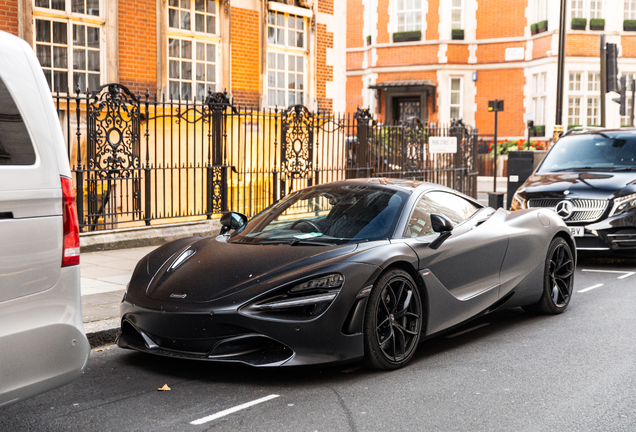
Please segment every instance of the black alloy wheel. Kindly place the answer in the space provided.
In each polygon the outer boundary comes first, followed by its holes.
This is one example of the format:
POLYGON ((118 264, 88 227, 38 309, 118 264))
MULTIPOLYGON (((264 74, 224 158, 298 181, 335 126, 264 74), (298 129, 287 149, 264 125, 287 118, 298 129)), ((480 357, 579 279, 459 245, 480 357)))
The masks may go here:
POLYGON ((527 311, 548 314, 558 314, 563 312, 567 307, 570 301, 573 291, 575 263, 572 251, 569 245, 564 239, 558 237, 553 239, 549 247, 545 265, 543 294, 540 300, 537 304, 524 307, 527 311))
POLYGON ((376 282, 369 298, 365 316, 365 360, 368 365, 377 369, 390 370, 402 367, 411 359, 418 345, 422 326, 422 308, 419 290, 410 275, 405 271, 398 269, 393 269, 383 274, 376 282))

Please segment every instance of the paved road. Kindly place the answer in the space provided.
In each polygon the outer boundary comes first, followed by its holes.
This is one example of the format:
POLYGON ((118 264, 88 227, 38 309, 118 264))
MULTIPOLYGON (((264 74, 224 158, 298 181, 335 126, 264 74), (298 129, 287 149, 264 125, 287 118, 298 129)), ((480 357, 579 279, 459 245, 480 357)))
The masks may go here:
POLYGON ((636 347, 633 330, 636 316, 636 261, 581 260, 577 269, 574 299, 565 314, 555 317, 535 316, 516 309, 487 316, 451 334, 423 343, 409 366, 391 373, 374 372, 356 365, 317 369, 254 369, 157 358, 108 346, 92 352, 89 367, 81 379, 61 389, 0 410, 0 431, 116 431, 375 431, 636 431, 636 347), (209 418, 232 408, 239 410, 217 418, 209 418), (241 405, 255 401, 260 403, 241 409, 241 405), (156 391, 167 383, 171 391, 156 391))

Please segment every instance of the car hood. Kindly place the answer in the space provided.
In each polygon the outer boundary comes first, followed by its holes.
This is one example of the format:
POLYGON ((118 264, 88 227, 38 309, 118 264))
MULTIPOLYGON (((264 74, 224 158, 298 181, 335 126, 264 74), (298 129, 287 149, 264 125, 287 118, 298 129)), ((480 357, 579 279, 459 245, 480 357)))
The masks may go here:
MULTIPOLYGON (((261 286, 265 290, 269 286, 268 281, 290 274, 292 278, 294 273, 339 258, 356 250, 357 245, 323 246, 256 245, 240 243, 227 243, 223 237, 211 237, 198 240, 186 247, 181 243, 174 252, 151 277, 145 294, 152 299, 164 301, 176 301, 184 303, 198 303, 214 301, 254 286, 261 286), (182 253, 190 248, 195 252, 179 265, 175 267, 172 266, 182 253)), ((148 258, 152 260, 152 253, 148 258)))
POLYGON ((535 173, 529 177, 524 186, 526 195, 531 199, 536 195, 546 197, 562 198, 566 190, 569 198, 576 198, 580 197, 600 199, 607 199, 633 192, 636 188, 636 172, 587 172, 547 173, 535 173))

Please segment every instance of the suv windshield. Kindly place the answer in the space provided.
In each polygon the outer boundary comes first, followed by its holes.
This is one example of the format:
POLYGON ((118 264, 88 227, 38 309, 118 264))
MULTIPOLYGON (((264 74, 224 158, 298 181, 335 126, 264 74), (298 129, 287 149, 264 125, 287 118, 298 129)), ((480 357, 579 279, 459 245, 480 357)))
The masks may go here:
POLYGON ((352 186, 345 185, 310 188, 291 195, 258 215, 242 228, 233 234, 228 241, 234 243, 308 245, 331 245, 390 238, 393 234, 400 214, 408 196, 406 193, 369 186, 352 186))
POLYGON ((588 134, 568 136, 561 139, 545 158, 538 172, 542 173, 564 171, 588 170, 607 171, 636 170, 636 134, 621 132, 606 132, 604 133, 588 134))

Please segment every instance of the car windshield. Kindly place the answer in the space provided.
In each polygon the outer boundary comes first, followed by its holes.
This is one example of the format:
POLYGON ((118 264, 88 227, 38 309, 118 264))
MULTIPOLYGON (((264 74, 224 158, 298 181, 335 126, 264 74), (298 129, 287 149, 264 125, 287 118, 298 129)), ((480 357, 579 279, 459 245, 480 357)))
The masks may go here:
POLYGON ((365 185, 344 185, 342 186, 328 186, 312 188, 297 192, 257 215, 247 224, 232 235, 228 241, 233 243, 303 245, 331 245, 383 239, 392 237, 404 204, 407 199, 407 193, 365 185))
POLYGON ((545 158, 538 173, 543 173, 565 171, 590 170, 595 171, 616 171, 636 169, 636 134, 621 132, 608 132, 604 133, 576 135, 561 138, 545 158))

